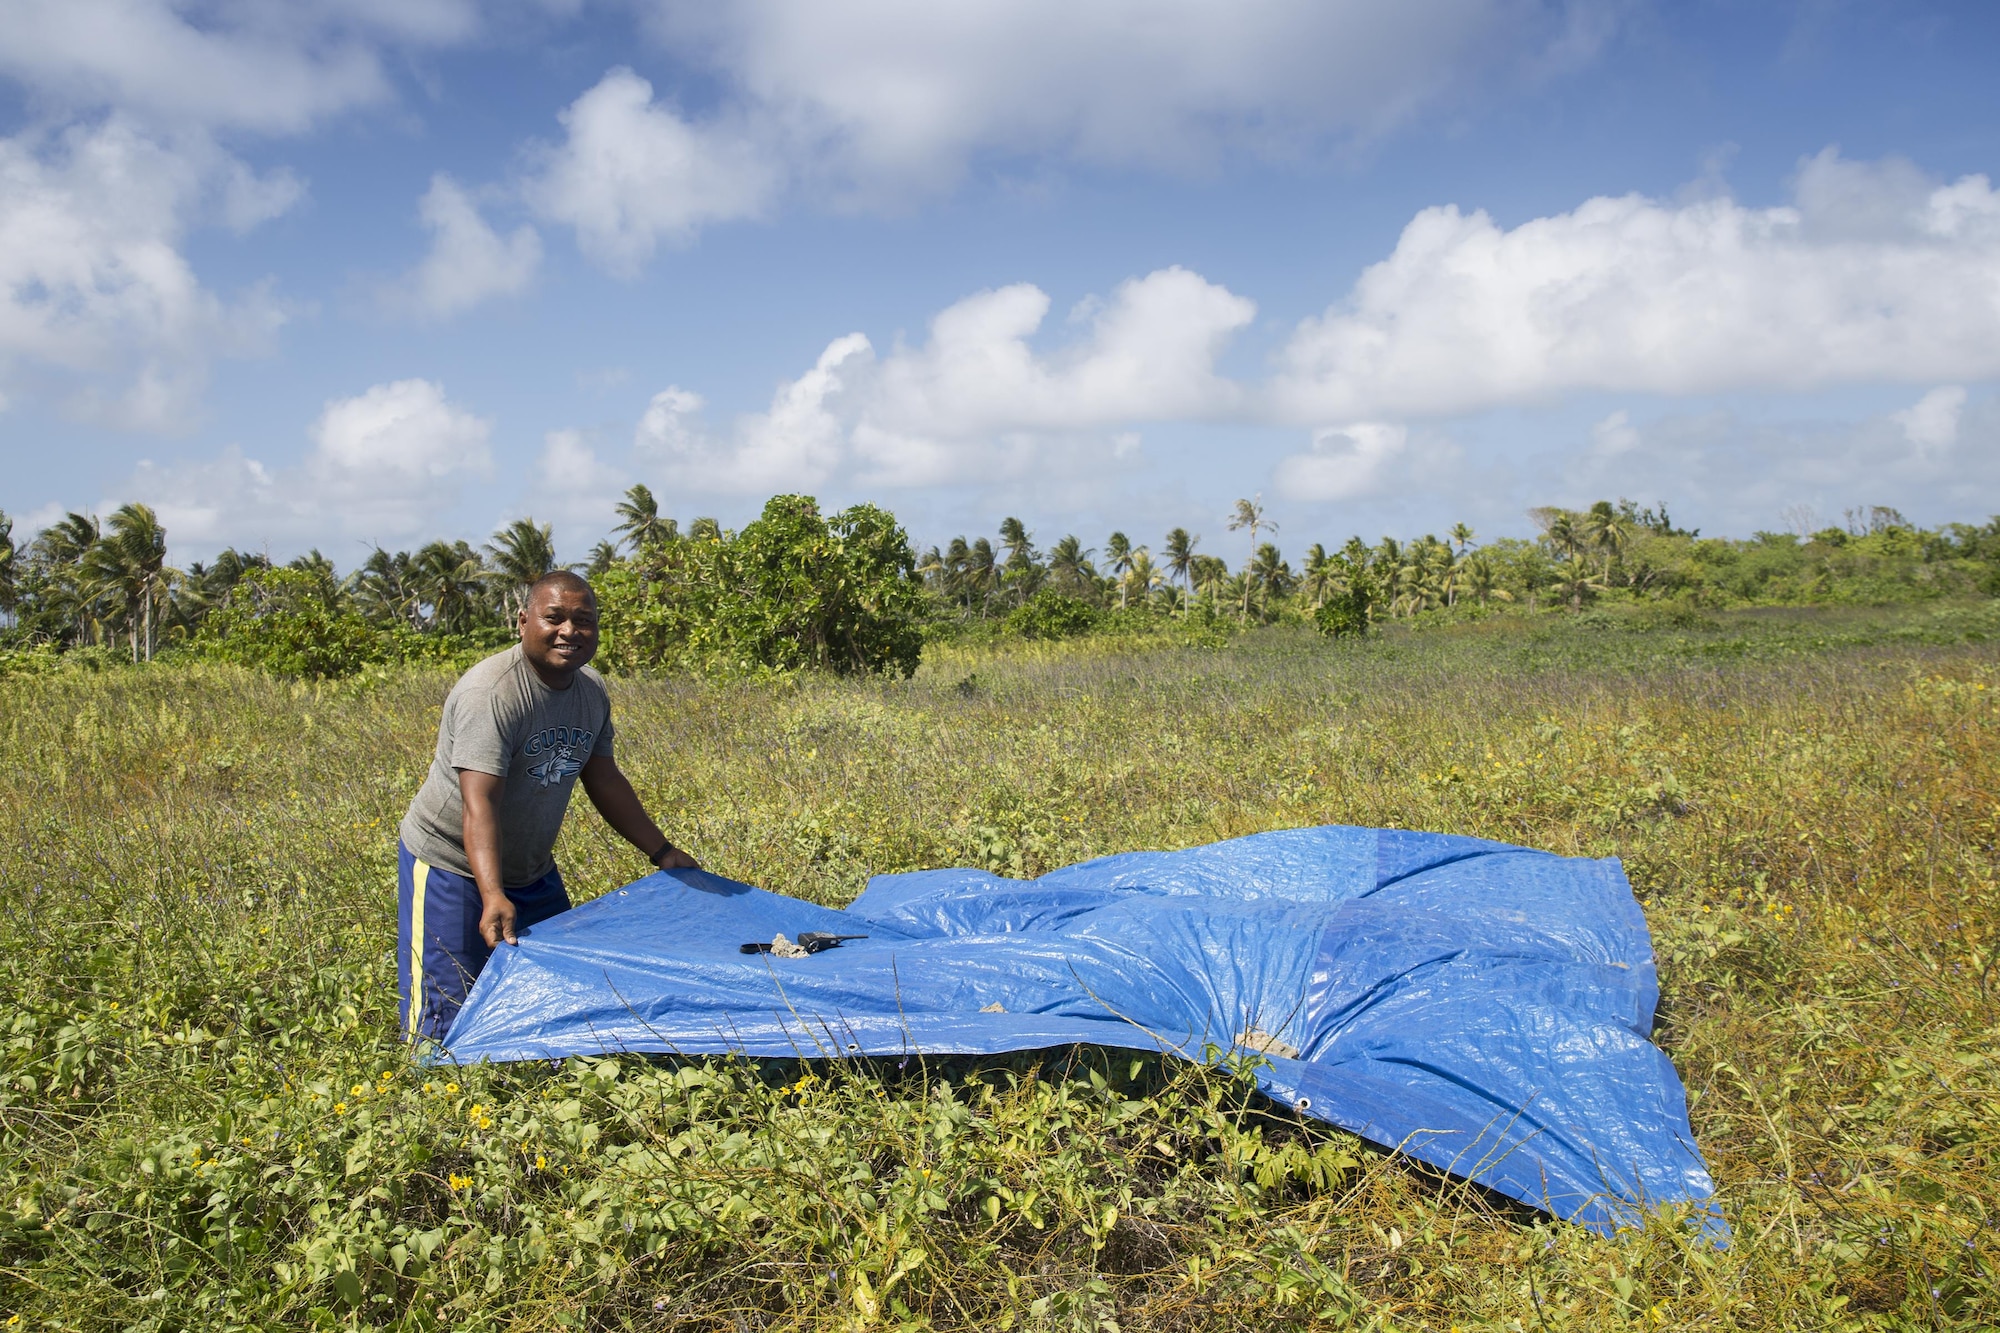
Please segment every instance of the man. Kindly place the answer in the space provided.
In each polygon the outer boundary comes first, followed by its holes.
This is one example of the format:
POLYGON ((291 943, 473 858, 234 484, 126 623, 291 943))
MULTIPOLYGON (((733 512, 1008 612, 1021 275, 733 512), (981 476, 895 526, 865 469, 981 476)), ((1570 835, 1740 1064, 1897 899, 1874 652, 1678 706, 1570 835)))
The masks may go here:
POLYGON ((407 1039, 443 1040, 472 983, 496 948, 571 905, 551 853, 577 778, 607 823, 659 868, 699 868, 693 857, 673 846, 652 820, 613 758, 610 704, 603 678, 588 666, 599 641, 597 606, 589 583, 574 573, 558 570, 532 584, 518 617, 519 644, 478 663, 459 680, 445 701, 434 763, 399 827, 399 970, 403 1033, 407 1039))

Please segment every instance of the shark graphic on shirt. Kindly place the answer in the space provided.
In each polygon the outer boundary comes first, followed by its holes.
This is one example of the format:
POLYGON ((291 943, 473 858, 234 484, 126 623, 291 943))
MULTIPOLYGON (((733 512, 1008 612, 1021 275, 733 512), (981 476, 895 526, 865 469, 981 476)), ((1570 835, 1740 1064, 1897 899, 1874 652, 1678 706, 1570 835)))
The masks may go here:
POLYGON ((523 750, 528 757, 547 756, 527 769, 528 773, 543 789, 560 785, 577 776, 590 754, 596 733, 581 728, 553 727, 544 730, 529 739, 523 750))
POLYGON ((576 756, 573 747, 564 746, 559 748, 541 763, 531 766, 527 772, 544 788, 560 785, 579 773, 584 761, 576 756))

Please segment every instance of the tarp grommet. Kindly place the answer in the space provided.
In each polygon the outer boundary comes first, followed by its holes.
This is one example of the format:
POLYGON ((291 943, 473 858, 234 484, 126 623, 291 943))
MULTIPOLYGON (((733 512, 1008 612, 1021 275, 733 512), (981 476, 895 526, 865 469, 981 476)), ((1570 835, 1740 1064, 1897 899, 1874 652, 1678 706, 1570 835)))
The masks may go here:
POLYGON ((1297 1109, 1302 1112, 1310 1109, 1311 1105, 1311 1098, 1308 1096, 1300 1096, 1295 1103, 1297 1109))

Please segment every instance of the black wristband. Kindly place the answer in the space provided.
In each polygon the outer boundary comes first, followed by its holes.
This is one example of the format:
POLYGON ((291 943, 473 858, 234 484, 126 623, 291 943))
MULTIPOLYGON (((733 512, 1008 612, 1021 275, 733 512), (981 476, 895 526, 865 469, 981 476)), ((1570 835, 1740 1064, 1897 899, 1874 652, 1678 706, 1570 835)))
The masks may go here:
POLYGON ((670 839, 669 839, 649 857, 649 862, 659 869, 660 860, 675 848, 670 839))

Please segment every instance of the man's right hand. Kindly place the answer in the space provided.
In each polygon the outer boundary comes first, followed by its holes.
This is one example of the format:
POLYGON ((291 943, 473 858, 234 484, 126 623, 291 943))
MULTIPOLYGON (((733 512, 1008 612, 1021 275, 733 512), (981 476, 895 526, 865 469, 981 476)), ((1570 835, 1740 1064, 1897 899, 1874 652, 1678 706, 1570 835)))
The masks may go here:
POLYGON ((463 840, 469 866, 482 898, 482 913, 479 925, 480 935, 490 950, 502 943, 515 944, 515 907, 505 893, 501 864, 501 848, 496 807, 502 784, 501 777, 463 768, 458 773, 463 809, 463 840))
POLYGON ((497 948, 503 939, 509 945, 516 944, 515 926, 516 910, 511 900, 503 894, 496 897, 482 897, 483 910, 479 925, 480 934, 489 948, 497 948))

